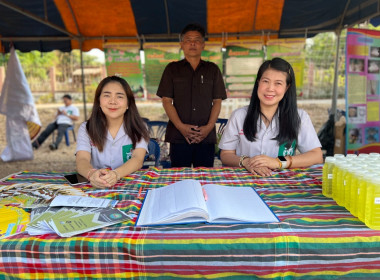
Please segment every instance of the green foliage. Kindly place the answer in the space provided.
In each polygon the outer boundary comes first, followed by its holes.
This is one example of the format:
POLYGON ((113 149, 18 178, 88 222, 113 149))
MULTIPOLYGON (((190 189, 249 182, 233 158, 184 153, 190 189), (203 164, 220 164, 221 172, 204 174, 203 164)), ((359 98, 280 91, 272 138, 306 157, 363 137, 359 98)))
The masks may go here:
POLYGON ((95 91, 98 85, 98 83, 93 83, 90 85, 86 85, 85 89, 86 93, 86 101, 92 104, 95 96, 95 91))
MULTIPOLYGON (((23 53, 17 50, 16 51, 26 77, 29 83, 38 82, 36 81, 43 82, 48 80, 51 67, 55 67, 57 80, 61 82, 68 81, 71 77, 74 70, 81 67, 80 58, 80 50, 74 50, 69 53, 64 53, 59 51, 55 51, 42 53, 38 51, 32 51, 27 53, 23 53)), ((102 64, 96 61, 96 57, 85 53, 83 53, 83 63, 84 67, 93 66, 99 66, 102 64)), ((6 65, 9 58, 9 54, 1 56, 0 65, 6 65)))
MULTIPOLYGON (((332 94, 334 85, 336 50, 337 37, 334 33, 330 32, 328 33, 321 33, 310 39, 309 38, 305 49, 306 57, 305 65, 308 72, 306 76, 309 80, 312 76, 312 85, 309 85, 309 96, 315 98, 330 98, 332 94)), ((338 65, 338 94, 340 97, 344 96, 345 80, 345 56, 346 30, 341 32, 338 65)))
POLYGON ((32 51, 27 53, 23 53, 16 51, 26 77, 30 77, 37 78, 41 80, 45 80, 48 76, 48 72, 49 68, 53 66, 56 62, 55 56, 52 52, 46 53, 41 53, 37 51, 32 51))

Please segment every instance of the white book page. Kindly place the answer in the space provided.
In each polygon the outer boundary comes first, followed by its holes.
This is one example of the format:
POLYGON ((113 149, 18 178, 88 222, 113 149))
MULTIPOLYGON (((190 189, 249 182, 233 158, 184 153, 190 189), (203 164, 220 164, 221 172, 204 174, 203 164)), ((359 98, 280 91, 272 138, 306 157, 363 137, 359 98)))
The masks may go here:
POLYGON ((186 222, 191 222, 204 221, 208 219, 207 209, 203 194, 201 185, 195 180, 184 180, 174 184, 148 191, 136 225, 148 225, 173 223, 186 218, 186 222))
POLYGON ((207 193, 208 199, 206 202, 210 218, 210 222, 219 223, 246 222, 256 223, 265 222, 278 222, 277 218, 254 190, 252 187, 232 187, 210 184, 203 186, 207 193))

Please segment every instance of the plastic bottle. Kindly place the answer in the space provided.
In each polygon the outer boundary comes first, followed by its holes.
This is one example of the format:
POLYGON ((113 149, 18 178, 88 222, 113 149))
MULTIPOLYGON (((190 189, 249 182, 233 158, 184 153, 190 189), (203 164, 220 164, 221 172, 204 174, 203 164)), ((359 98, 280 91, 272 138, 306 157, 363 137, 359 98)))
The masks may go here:
POLYGON ((369 157, 369 154, 363 153, 361 153, 357 156, 360 158, 365 158, 369 157))
POLYGON ((346 158, 356 158, 359 157, 355 154, 347 154, 346 158))
POLYGON ((336 202, 336 198, 338 194, 338 173, 340 170, 340 165, 345 162, 345 158, 343 157, 337 157, 335 161, 335 163, 332 169, 332 174, 333 172, 332 179, 332 197, 336 202))
POLYGON ((372 177, 372 179, 368 181, 367 192, 365 211, 365 223, 368 227, 372 229, 379 230, 380 228, 380 174, 377 174, 377 176, 372 177))
POLYGON ((328 156, 325 158, 325 162, 323 167, 322 184, 322 192, 324 196, 331 198, 332 196, 332 184, 333 172, 333 168, 335 164, 336 158, 329 156, 328 156))
POLYGON ((355 164, 350 164, 352 165, 348 167, 344 181, 345 186, 344 189, 345 194, 344 197, 344 205, 346 209, 350 211, 351 207, 351 192, 353 180, 353 178, 355 175, 355 170, 356 170, 361 167, 359 165, 354 163, 355 164))
POLYGON ((375 177, 380 177, 376 174, 372 174, 370 170, 363 178, 359 183, 358 192, 358 218, 363 222, 365 222, 365 213, 367 198, 367 188, 370 181, 375 177))
POLYGON ((368 175, 368 171, 365 169, 359 169, 355 170, 351 180, 351 185, 350 204, 350 208, 349 210, 353 216, 358 217, 358 203, 360 191, 359 186, 361 182, 364 182, 364 178, 368 175))
POLYGON ((334 198, 337 204, 341 206, 345 206, 345 191, 347 176, 346 176, 348 168, 353 165, 346 161, 342 161, 344 162, 339 162, 337 163, 338 167, 336 175, 337 176, 336 191, 335 198, 334 198))
POLYGON ((345 158, 345 155, 343 154, 334 154, 334 158, 345 158))
POLYGON ((369 157, 372 158, 380 160, 380 153, 372 152, 374 153, 369 153, 369 157))

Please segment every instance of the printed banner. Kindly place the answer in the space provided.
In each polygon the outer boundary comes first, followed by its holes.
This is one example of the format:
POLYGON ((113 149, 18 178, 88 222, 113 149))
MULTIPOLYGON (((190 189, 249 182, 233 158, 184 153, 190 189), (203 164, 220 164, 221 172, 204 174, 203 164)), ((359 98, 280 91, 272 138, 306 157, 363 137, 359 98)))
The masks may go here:
POLYGON ((106 60, 105 61, 108 76, 109 75, 116 75, 122 77, 127 81, 136 97, 139 98, 144 98, 143 81, 143 75, 140 54, 140 47, 139 43, 127 42, 121 42, 119 43, 105 43, 103 46, 106 60))
POLYGON ((380 114, 379 110, 380 102, 380 90, 379 86, 380 74, 380 31, 357 29, 348 29, 346 47, 346 111, 348 112, 346 126, 346 153, 359 153, 380 152, 379 132, 380 128, 380 114))
POLYGON ((226 86, 229 97, 250 97, 251 95, 256 78, 258 70, 264 60, 263 43, 259 40, 238 40, 234 41, 227 41, 226 46, 226 86))
POLYGON ((217 42, 213 41, 211 42, 206 42, 205 47, 205 48, 202 53, 201 58, 203 60, 213 62, 218 66, 222 74, 223 72, 223 54, 221 50, 222 46, 222 42, 217 42))
POLYGON ((297 38, 293 39, 272 39, 267 42, 267 56, 268 60, 269 60, 275 57, 280 57, 284 59, 290 63, 293 69, 295 74, 297 93, 298 95, 302 95, 303 80, 305 65, 305 56, 304 51, 305 43, 305 39, 301 38, 297 38))
POLYGON ((155 99, 157 98, 156 94, 162 74, 167 64, 173 61, 178 61, 180 58, 180 47, 179 43, 144 43, 145 65, 145 70, 146 86, 148 94, 147 99, 155 99))

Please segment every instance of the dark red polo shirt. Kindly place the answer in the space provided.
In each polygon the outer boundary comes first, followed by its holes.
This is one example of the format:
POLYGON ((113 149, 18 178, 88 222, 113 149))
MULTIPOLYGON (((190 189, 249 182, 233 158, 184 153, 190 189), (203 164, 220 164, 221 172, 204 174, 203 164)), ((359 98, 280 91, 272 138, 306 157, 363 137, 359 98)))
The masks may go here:
MULTIPOLYGON (((207 124, 209 119, 213 103, 213 99, 221 99, 223 100, 227 98, 226 91, 222 75, 218 67, 215 63, 201 60, 195 71, 187 60, 183 60, 169 63, 165 69, 158 88, 157 96, 162 97, 168 97, 173 99, 173 103, 179 117, 183 123, 188 124, 202 126, 207 124)), ((187 143, 182 134, 176 128, 173 123, 169 120, 166 132, 165 141, 172 143, 187 143)), ((210 133, 201 143, 216 143, 216 133, 215 128, 210 133)))

